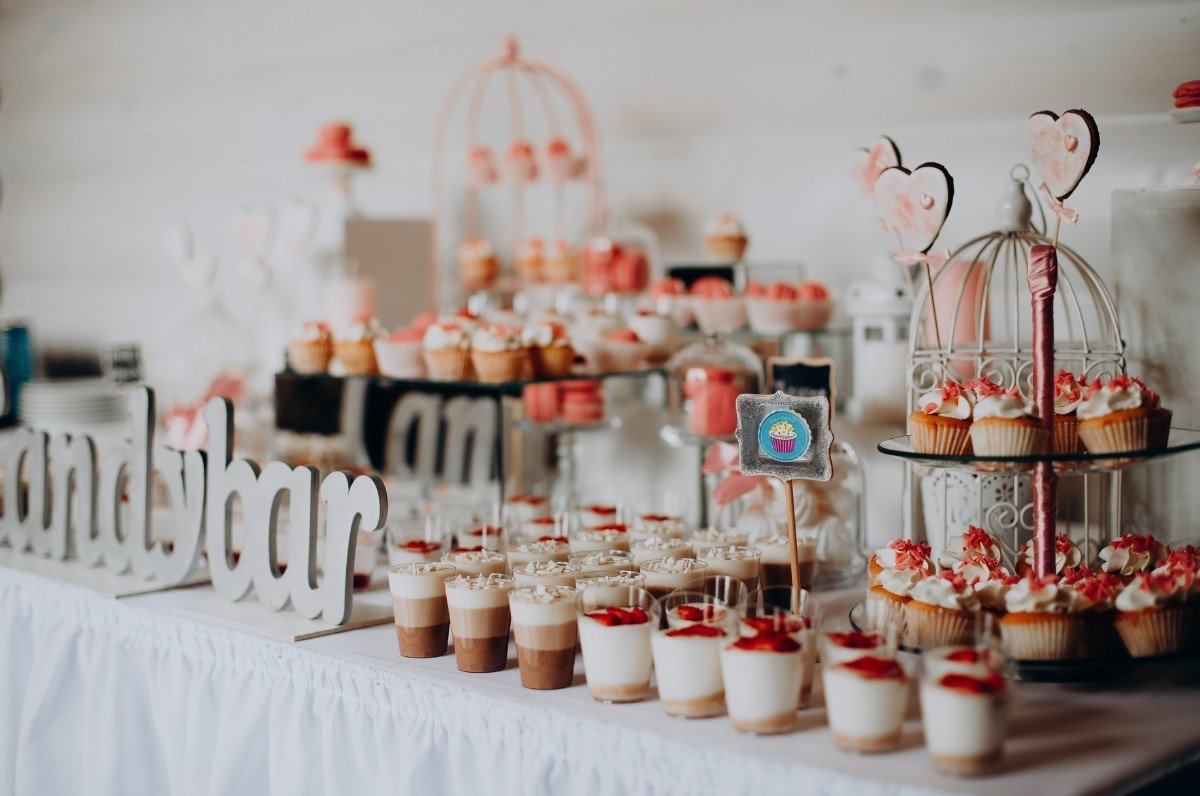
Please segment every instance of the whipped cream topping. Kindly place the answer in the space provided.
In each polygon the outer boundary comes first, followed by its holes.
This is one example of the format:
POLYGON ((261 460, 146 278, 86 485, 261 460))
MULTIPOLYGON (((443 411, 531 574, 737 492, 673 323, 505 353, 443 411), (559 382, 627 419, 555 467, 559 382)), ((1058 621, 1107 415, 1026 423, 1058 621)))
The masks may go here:
POLYGON ((991 418, 1010 419, 1019 419, 1025 417, 1038 417, 1037 409, 1032 401, 1022 395, 1015 387, 998 394, 994 394, 979 398, 974 407, 973 415, 976 420, 991 418))
POLYGON ((952 568, 965 557, 972 553, 978 553, 993 559, 1001 559, 1002 555, 1000 547, 994 538, 986 530, 969 524, 967 531, 960 535, 951 536, 948 540, 946 546, 939 555, 938 564, 945 568, 952 568))
POLYGON ((521 336, 521 330, 517 327, 498 324, 488 324, 481 327, 474 332, 471 339, 471 345, 475 350, 487 352, 514 351, 524 347, 521 336))
POLYGON ((572 537, 579 541, 599 542, 619 540, 628 538, 628 532, 617 530, 604 530, 597 528, 578 532, 572 537))
POLYGON ((873 555, 877 564, 884 569, 917 569, 932 573, 933 565, 930 557, 931 547, 927 544, 914 542, 906 539, 895 539, 886 547, 875 551, 873 555))
POLYGON ((1083 398, 1086 385, 1081 378, 1077 378, 1067 370, 1060 370, 1054 380, 1054 412, 1059 415, 1067 415, 1075 413, 1083 398))
POLYGON ((303 324, 297 339, 303 342, 324 342, 333 340, 331 331, 327 325, 321 322, 310 321, 303 324))
POLYGON ((1165 549, 1152 535, 1127 534, 1111 542, 1099 552, 1099 556, 1102 562, 1100 568, 1104 571, 1128 576, 1136 573, 1153 569, 1166 555, 1165 549))
POLYGON ((479 563, 501 561, 505 560, 505 556, 501 553, 495 551, 483 550, 462 550, 448 553, 443 560, 448 563, 461 562, 479 563))
POLYGON ((1144 572, 1138 574, 1133 581, 1124 588, 1116 598, 1115 603, 1116 609, 1123 612, 1132 612, 1165 607, 1181 603, 1185 600, 1187 592, 1175 577, 1169 574, 1160 576, 1144 572))
POLYGON ((1138 408, 1142 406, 1144 395, 1140 386, 1126 376, 1116 376, 1101 387, 1098 379, 1092 385, 1077 409, 1077 415, 1081 420, 1102 417, 1118 411, 1138 408))
POLYGON ((360 318, 339 332, 338 339, 347 342, 369 342, 386 338, 388 334, 377 318, 360 318))
POLYGON ((438 573, 449 573, 455 569, 452 564, 444 562, 413 562, 389 567, 389 572, 397 574, 414 575, 424 575, 438 573))
POLYGON ((742 560, 757 559, 761 557, 761 552, 757 549, 744 546, 730 545, 732 546, 715 546, 702 549, 698 553, 700 558, 710 558, 716 560, 742 560))
POLYGON ((977 552, 970 552, 960 561, 956 563, 952 569, 954 573, 964 578, 968 585, 974 585, 979 582, 988 580, 994 577, 1009 577, 1011 574, 1000 560, 977 552))
POLYGON ((616 574, 582 575, 577 578, 577 587, 581 590, 587 587, 638 586, 644 582, 644 577, 638 573, 631 571, 622 571, 616 574))
POLYGON ((546 320, 526 324, 521 333, 522 340, 526 346, 539 348, 562 347, 568 346, 570 342, 566 327, 562 323, 546 320))
POLYGON ((707 543, 715 546, 724 545, 736 545, 745 544, 747 538, 745 534, 732 531, 723 531, 718 529, 711 528, 707 529, 694 531, 690 538, 694 544, 707 543))
POLYGON ((888 591, 899 596, 908 596, 914 587, 925 575, 924 571, 917 569, 902 569, 886 568, 876 576, 876 584, 888 591))
POLYGON ((685 540, 655 536, 650 536, 645 539, 634 542, 632 547, 639 550, 664 550, 687 549, 692 547, 691 543, 685 540))
MULTIPOLYGON (((766 536, 757 538, 752 541, 753 546, 764 546, 768 547, 781 546, 791 546, 787 535, 777 533, 766 536)), ((798 545, 802 545, 813 540, 806 537, 798 537, 797 541, 798 545)))
POLYGON ((428 350, 457 349, 465 350, 470 348, 470 337, 467 330, 458 322, 452 319, 446 319, 437 321, 429 326, 423 337, 423 347, 428 350))
POLYGON ((510 551, 521 553, 547 553, 556 552, 568 547, 568 543, 552 540, 547 540, 543 541, 532 541, 510 546, 510 551))
POLYGON ((452 588, 474 590, 480 590, 508 588, 512 588, 515 582, 512 576, 498 573, 472 576, 460 575, 448 578, 445 582, 446 588, 452 588))
POLYGON ((678 574, 694 572, 702 568, 702 563, 692 558, 678 558, 669 557, 661 559, 657 559, 644 563, 641 568, 644 571, 667 574, 678 574))
POLYGON ((585 554, 578 562, 586 566, 609 566, 616 564, 632 563, 632 558, 631 554, 623 551, 602 551, 585 554))
POLYGON ((1081 610, 1084 606, 1078 598, 1075 590, 1061 583, 1058 576, 1053 575, 1041 578, 1031 574, 1012 586, 1007 595, 1005 602, 1007 610, 1011 613, 1065 613, 1081 610))
POLYGON ((574 599, 577 592, 575 588, 563 586, 549 586, 541 584, 534 587, 527 587, 515 590, 510 597, 511 601, 545 604, 550 604, 574 599))
POLYGON ((926 414, 962 420, 966 420, 971 417, 975 399, 974 392, 953 381, 946 381, 918 398, 917 407, 926 414))
POLYGON ((1103 612, 1112 610, 1115 606, 1115 600, 1123 589, 1124 583, 1115 575, 1107 573, 1088 573, 1070 583, 1069 587, 1076 592, 1084 610, 1096 612, 1103 612))
POLYGON ((566 562, 552 561, 528 562, 514 570, 523 574, 534 575, 548 574, 555 575, 578 573, 582 571, 582 567, 578 564, 566 562))
MULTIPOLYGON (((1060 534, 1055 537, 1055 573, 1063 573, 1065 569, 1081 566, 1082 561, 1082 554, 1078 548, 1068 536, 1060 534)), ((1031 541, 1021 547, 1023 561, 1030 568, 1034 568, 1034 552, 1031 541)))
POLYGON ((939 575, 928 576, 922 579, 913 586, 909 596, 915 601, 952 610, 974 611, 980 609, 980 602, 973 589, 967 585, 963 578, 952 573, 943 573, 939 575))
POLYGON ((744 236, 744 229, 738 217, 731 213, 722 213, 709 221, 706 225, 706 234, 710 236, 719 237, 740 237, 744 236))

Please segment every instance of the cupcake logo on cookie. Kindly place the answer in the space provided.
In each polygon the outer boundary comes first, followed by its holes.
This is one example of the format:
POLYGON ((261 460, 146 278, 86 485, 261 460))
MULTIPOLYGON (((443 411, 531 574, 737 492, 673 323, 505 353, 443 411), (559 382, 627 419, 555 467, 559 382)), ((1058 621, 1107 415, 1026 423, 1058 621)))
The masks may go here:
POLYGON ((806 422, 796 413, 784 410, 771 412, 761 423, 759 429, 759 443, 765 454, 776 460, 791 462, 804 455, 810 443, 811 435, 806 422))

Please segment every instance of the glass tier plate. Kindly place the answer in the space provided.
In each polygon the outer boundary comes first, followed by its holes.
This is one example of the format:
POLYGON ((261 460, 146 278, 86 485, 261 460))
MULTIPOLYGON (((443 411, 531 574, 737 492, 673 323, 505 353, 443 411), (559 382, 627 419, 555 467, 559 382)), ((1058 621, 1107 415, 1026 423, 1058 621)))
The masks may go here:
POLYGON ((622 423, 621 417, 617 415, 610 415, 595 423, 577 424, 567 423, 562 421, 536 422, 525 419, 521 421, 519 425, 522 430, 533 433, 548 434, 571 433, 578 433, 613 430, 621 427, 622 423))
POLYGON ((666 373, 662 368, 644 368, 644 369, 596 374, 572 374, 564 377, 542 378, 495 383, 488 383, 475 380, 437 380, 426 378, 395 378, 381 375, 361 376, 322 374, 302 374, 290 371, 283 371, 287 376, 303 379, 369 379, 409 389, 415 389, 435 392, 483 395, 506 395, 519 396, 526 386, 560 381, 579 380, 586 381, 625 378, 643 378, 666 373))
POLYGON ((935 468, 963 469, 987 473, 1031 470, 1037 462, 1050 461, 1059 472, 1090 472, 1123 469, 1187 452, 1200 449, 1200 431, 1180 428, 1171 428, 1168 445, 1164 447, 1117 453, 1089 453, 1040 455, 1011 457, 983 457, 972 455, 944 455, 919 453, 914 451, 911 436, 898 436, 880 442, 877 447, 880 452, 909 460, 917 464, 935 468))

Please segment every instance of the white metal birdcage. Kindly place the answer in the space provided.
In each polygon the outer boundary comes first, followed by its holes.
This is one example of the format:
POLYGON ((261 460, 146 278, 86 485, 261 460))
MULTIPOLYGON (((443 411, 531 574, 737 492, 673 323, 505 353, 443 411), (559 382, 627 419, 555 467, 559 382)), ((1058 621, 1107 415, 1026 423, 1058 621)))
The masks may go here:
MULTIPOLYGON (((1032 393, 1033 357, 1031 299, 1026 275, 1030 245, 1050 242, 1045 233, 1045 216, 1039 204, 1041 230, 1032 224, 1033 205, 1026 194, 1029 170, 1020 164, 1010 171, 1011 180, 996 209, 1000 228, 962 244, 933 278, 933 293, 924 287, 917 296, 910 326, 908 409, 912 410, 920 396, 945 379, 964 380, 985 376, 1006 387, 1017 386, 1027 395, 1032 393)), ((925 537, 937 549, 969 522, 984 527, 1000 539, 1010 556, 1033 535, 1032 499, 1028 475, 1008 473, 986 474, 910 466, 906 492, 906 535, 918 534, 923 519, 925 537)), ((1113 301, 1104 282, 1079 254, 1060 243, 1058 288, 1054 303, 1055 367, 1081 374, 1089 381, 1125 372, 1124 345, 1113 301)), ((1060 486, 1058 531, 1071 534, 1090 561, 1096 540, 1108 537, 1120 527, 1120 472, 1095 472, 1066 478, 1060 486)))

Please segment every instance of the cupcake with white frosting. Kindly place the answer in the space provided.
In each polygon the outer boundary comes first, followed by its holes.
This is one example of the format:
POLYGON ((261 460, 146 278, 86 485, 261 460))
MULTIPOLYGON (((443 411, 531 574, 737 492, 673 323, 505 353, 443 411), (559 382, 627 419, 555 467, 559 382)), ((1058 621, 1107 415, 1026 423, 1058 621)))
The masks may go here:
POLYGON ((962 576, 952 571, 944 571, 936 575, 925 577, 914 585, 909 593, 910 599, 905 605, 906 636, 911 643, 924 648, 962 644, 970 641, 981 605, 975 591, 962 576))
POLYGON ((748 244, 748 240, 743 225, 736 215, 725 211, 708 222, 705 229, 707 247, 710 257, 714 260, 725 262, 730 261, 737 261, 741 259, 748 244))
POLYGON ((1054 382, 1054 452, 1060 454, 1079 453, 1082 449, 1079 437, 1079 421, 1077 410, 1083 399, 1087 386, 1081 377, 1077 377, 1067 370, 1059 370, 1054 382))
POLYGON ((872 585, 880 573, 886 569, 919 569, 931 575, 934 571, 930 545, 901 538, 892 541, 885 547, 874 551, 868 560, 868 585, 872 585))
POLYGON ((1120 576, 1126 583, 1139 573, 1154 570, 1167 556, 1167 549, 1150 534, 1136 534, 1130 533, 1113 540, 1099 552, 1100 570, 1120 576))
MULTIPOLYGON (((1068 535, 1060 534, 1055 536, 1054 547, 1054 572, 1061 575, 1068 569, 1079 567, 1083 564, 1081 552, 1068 535)), ((1035 554, 1032 539, 1020 548, 1017 569, 1018 575, 1025 576, 1034 571, 1035 554)))
POLYGON ((540 320, 527 324, 522 331, 522 339, 528 350, 535 375, 539 377, 561 377, 569 375, 575 354, 566 326, 553 320, 540 320))
POLYGON ((915 452, 942 455, 965 455, 970 451, 971 441, 969 434, 975 395, 973 391, 954 381, 945 381, 918 398, 916 410, 909 415, 909 426, 915 452))
POLYGON ((374 347, 375 341, 386 338, 386 331, 375 317, 361 316, 338 333, 334 342, 334 354, 349 375, 373 375, 379 372, 374 347))
POLYGON ((1172 572, 1160 573, 1141 572, 1116 596, 1115 605, 1118 613, 1114 621, 1116 629, 1132 657, 1146 657, 1173 653, 1192 645, 1196 634, 1196 606, 1187 604, 1190 588, 1189 579, 1172 572))
POLYGON ((456 381, 465 379, 469 376, 471 366, 470 349, 470 333, 466 325, 457 317, 440 318, 426 329, 423 339, 423 356, 428 376, 434 380, 456 381))
POLYGON ((905 607, 911 599, 910 594, 917 583, 927 576, 927 572, 921 568, 903 566, 885 569, 877 575, 874 582, 869 588, 865 604, 867 626, 878 632, 884 632, 890 625, 901 629, 905 620, 905 607))
POLYGON ((1000 625, 1003 644, 1006 654, 1018 660, 1059 660, 1077 657, 1081 650, 1083 635, 1083 621, 1081 612, 1087 605, 1073 589, 1062 583, 1057 574, 1041 578, 1031 574, 1014 585, 1009 591, 1006 598, 1007 613, 1001 620, 1000 625))
POLYGON ((973 421, 970 428, 970 439, 975 454, 979 456, 1028 456, 1043 452, 1048 433, 1042 426, 1035 405, 1015 388, 1004 390, 998 386, 982 381, 974 383, 978 399, 973 408, 973 421))
POLYGON ((1151 445, 1151 429, 1157 410, 1157 396, 1145 389, 1141 383, 1122 375, 1114 377, 1102 385, 1098 378, 1091 386, 1077 410, 1080 438, 1089 453, 1109 453, 1144 450, 1151 445))
POLYGON ((945 547, 938 556, 938 564, 944 568, 953 568, 967 556, 976 553, 998 560, 1002 559, 1001 549, 996 539, 984 529, 969 524, 967 530, 962 534, 949 537, 945 547))
POLYGON ((525 377, 529 363, 528 350, 522 338, 522 330, 518 327, 499 324, 488 324, 479 328, 471 336, 471 361, 479 380, 484 382, 495 383, 515 381, 525 377))
POLYGON ((954 566, 953 571, 964 579, 975 594, 984 609, 1002 614, 1006 609, 1005 600, 1009 589, 1020 579, 1010 573, 1000 560, 974 551, 954 566))
POLYGON ((1125 585, 1120 578, 1109 573, 1097 572, 1081 567, 1064 570, 1062 582, 1076 592, 1080 601, 1083 620, 1083 634, 1081 656, 1087 658, 1102 658, 1120 654, 1123 650, 1123 644, 1114 626, 1116 613, 1115 602, 1125 585))

